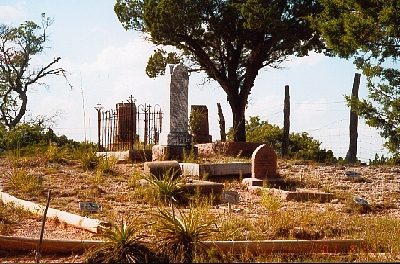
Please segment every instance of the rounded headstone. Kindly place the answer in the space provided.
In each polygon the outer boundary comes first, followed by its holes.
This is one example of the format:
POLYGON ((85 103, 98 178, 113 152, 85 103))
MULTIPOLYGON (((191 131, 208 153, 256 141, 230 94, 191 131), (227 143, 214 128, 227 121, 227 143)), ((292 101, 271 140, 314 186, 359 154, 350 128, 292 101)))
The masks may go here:
POLYGON ((252 178, 262 179, 275 178, 277 175, 277 156, 274 150, 270 146, 263 144, 256 148, 252 155, 251 161, 252 165, 252 178))

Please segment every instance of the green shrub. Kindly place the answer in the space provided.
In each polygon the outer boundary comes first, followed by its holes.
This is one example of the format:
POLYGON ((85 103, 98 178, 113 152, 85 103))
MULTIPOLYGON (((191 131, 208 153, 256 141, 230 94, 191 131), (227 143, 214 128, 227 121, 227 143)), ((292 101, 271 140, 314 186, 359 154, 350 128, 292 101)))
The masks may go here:
POLYGON ((92 144, 88 143, 82 143, 75 151, 74 155, 76 159, 80 162, 82 167, 86 170, 91 170, 95 169, 99 162, 99 158, 96 153, 97 151, 96 146, 92 144))
MULTIPOLYGON (((336 163, 337 161, 331 150, 320 149, 321 142, 312 138, 307 132, 303 132, 301 133, 291 133, 289 136, 289 150, 288 157, 291 158, 303 160, 310 160, 322 163, 336 163)), ((258 116, 253 116, 247 121, 245 126, 246 130, 246 137, 248 142, 264 143, 272 147, 277 153, 281 152, 283 133, 283 129, 276 125, 269 124, 267 121, 261 121, 258 116)), ((233 132, 231 129, 228 133, 228 139, 232 139, 233 132)))

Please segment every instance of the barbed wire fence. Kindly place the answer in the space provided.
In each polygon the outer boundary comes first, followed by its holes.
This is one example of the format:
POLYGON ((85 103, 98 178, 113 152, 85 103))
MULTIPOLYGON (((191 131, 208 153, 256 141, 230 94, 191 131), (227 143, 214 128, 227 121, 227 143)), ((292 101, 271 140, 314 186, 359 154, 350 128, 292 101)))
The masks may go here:
MULTIPOLYGON (((335 156, 344 158, 347 153, 349 145, 349 116, 350 110, 347 106, 346 101, 311 102, 291 102, 292 106, 291 117, 291 128, 290 132, 300 133, 305 132, 315 139, 322 143, 320 148, 333 151, 335 156), (321 118, 318 126, 296 128, 296 112, 299 106, 303 106, 301 109, 305 115, 311 116, 316 113, 329 116, 321 118)), ((374 159, 375 154, 381 155, 388 156, 388 152, 383 145, 385 141, 379 134, 377 129, 368 127, 360 116, 358 126, 358 146, 357 157, 363 162, 367 162, 374 159)), ((86 133, 88 141, 96 142, 97 129, 96 122, 89 117, 86 123, 86 128, 80 127, 58 127, 54 130, 60 134, 64 134, 71 138, 77 139, 82 138, 86 133)), ((283 128, 283 104, 282 104, 258 114, 260 119, 283 128)), ((217 113, 210 113, 209 117, 210 129, 210 134, 213 135, 213 141, 219 140, 220 132, 218 126, 217 113)), ((229 129, 230 125, 228 122, 226 129, 229 129)), ((228 116, 230 113, 226 111, 225 115, 228 116)))

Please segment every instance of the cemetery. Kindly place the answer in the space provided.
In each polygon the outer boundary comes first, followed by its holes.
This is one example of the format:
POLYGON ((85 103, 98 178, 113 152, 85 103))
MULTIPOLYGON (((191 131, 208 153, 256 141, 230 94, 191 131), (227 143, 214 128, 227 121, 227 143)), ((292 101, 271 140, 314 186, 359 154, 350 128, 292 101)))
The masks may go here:
MULTIPOLYGON (((0 177, 0 204, 15 221, 0 221, 0 253, 15 259, 13 252, 21 252, 17 260, 23 262, 39 252, 44 261, 83 262, 95 257, 96 249, 105 245, 104 234, 128 226, 145 237, 144 241, 156 247, 167 238, 159 231, 175 227, 180 223, 191 239, 185 252, 178 251, 168 256, 168 251, 162 251, 174 262, 193 262, 344 261, 385 261, 398 259, 399 246, 400 214, 400 166, 370 166, 358 164, 321 164, 282 158, 272 147, 262 143, 228 142, 213 141, 208 130, 207 107, 198 105, 190 108, 198 114, 198 128, 189 131, 188 91, 189 77, 184 65, 176 65, 171 77, 170 90, 170 116, 165 116, 162 109, 144 105, 139 112, 131 96, 129 103, 117 104, 115 112, 98 109, 98 143, 90 145, 76 158, 57 156, 62 149, 26 157, 9 154, 0 158, 0 167, 4 177, 0 177), (169 127, 163 127, 161 121, 169 117, 169 127), (33 177, 21 183, 18 179, 29 175, 33 177), (137 132, 138 126, 143 128, 142 140, 137 132), (138 125, 141 119, 145 125, 138 125)), ((158 256, 154 261, 164 261, 166 256, 158 256)))

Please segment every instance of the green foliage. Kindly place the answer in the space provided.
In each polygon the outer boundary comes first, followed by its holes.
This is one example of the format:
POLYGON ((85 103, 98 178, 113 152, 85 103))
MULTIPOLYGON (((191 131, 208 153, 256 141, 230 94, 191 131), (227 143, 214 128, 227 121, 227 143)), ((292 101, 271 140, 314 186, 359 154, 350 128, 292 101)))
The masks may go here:
POLYGON ((399 165, 400 163, 400 156, 396 155, 394 155, 390 157, 386 157, 383 155, 382 154, 380 158, 376 152, 374 159, 373 160, 369 159, 369 165, 386 165, 384 164, 391 165, 399 165))
POLYGON ((115 171, 115 167, 117 163, 117 158, 115 157, 99 157, 98 160, 96 168, 96 171, 101 174, 113 174, 115 171))
MULTIPOLYGON (((114 9, 120 21, 125 29, 131 29, 139 31, 146 35, 155 45, 170 46, 176 48, 176 53, 172 57, 179 58, 193 69, 205 71, 209 78, 217 81, 225 92, 233 113, 234 141, 246 141, 244 125, 245 110, 250 92, 254 85, 254 81, 259 71, 264 67, 276 67, 289 56, 306 56, 310 50, 320 51, 323 47, 317 31, 310 27, 310 23, 306 17, 320 12, 320 4, 313 0, 295 1, 265 1, 257 0, 235 1, 215 1, 207 0, 185 1, 163 0, 158 1, 144 0, 117 0, 114 9)), ((145 71, 151 77, 164 73, 167 56, 157 49, 149 61, 145 71)))
POLYGON ((205 222, 202 217, 202 211, 191 208, 186 214, 182 211, 172 209, 172 213, 166 209, 159 209, 158 220, 156 223, 156 229, 159 233, 161 237, 161 246, 164 252, 167 252, 173 262, 192 263, 196 250, 201 249, 201 241, 210 235, 213 230, 212 226, 213 222, 211 221, 205 222))
MULTIPOLYGON (((283 133, 283 130, 276 125, 269 124, 267 121, 263 121, 257 116, 250 116, 249 120, 246 123, 246 130, 247 140, 250 142, 263 142, 267 144, 277 151, 281 149, 283 133)), ((228 138, 231 139, 231 134, 232 133, 228 132, 228 138)))
POLYGON ((163 176, 159 178, 153 174, 147 175, 147 179, 151 185, 155 188, 158 198, 162 201, 167 204, 173 202, 173 201, 181 203, 184 202, 184 198, 183 193, 179 185, 181 181, 175 176, 176 172, 168 170, 161 175, 163 176))
POLYGON ((385 145, 392 154, 399 154, 400 140, 399 134, 400 128, 400 96, 400 71, 397 64, 400 56, 400 49, 398 44, 400 39, 399 22, 399 14, 400 4, 398 0, 382 1, 364 1, 348 0, 340 1, 322 0, 323 10, 312 22, 320 31, 333 55, 338 55, 345 58, 354 57, 354 62, 367 78, 369 94, 367 99, 360 100, 346 95, 347 102, 353 106, 357 114, 363 117, 368 125, 379 129, 381 136, 386 139, 385 145))
POLYGON ((120 224, 112 224, 110 229, 105 229, 101 236, 106 242, 101 246, 90 249, 86 252, 86 262, 89 263, 155 263, 164 262, 166 258, 163 258, 152 250, 141 240, 143 238, 137 234, 139 230, 131 225, 127 225, 124 221, 120 224))
POLYGON ((189 119, 189 130, 193 137, 193 143, 198 143, 197 140, 197 138, 195 137, 198 133, 200 129, 201 121, 204 114, 200 109, 193 109, 190 114, 189 119))
POLYGON ((180 61, 175 52, 171 52, 167 53, 167 52, 161 49, 157 49, 154 53, 155 54, 151 55, 148 61, 146 68, 146 74, 151 78, 155 78, 159 74, 160 74, 164 75, 167 64, 178 64, 180 61))
POLYGON ((74 154, 75 158, 79 160, 81 164, 82 167, 86 170, 91 170, 95 169, 99 162, 100 158, 96 155, 97 150, 97 146, 91 143, 82 143, 76 150, 74 154))
MULTIPOLYGON (((78 143, 68 139, 65 135, 59 136, 56 135, 51 128, 47 127, 41 122, 32 122, 30 123, 21 123, 7 131, 4 126, 0 125, 0 147, 6 150, 10 150, 23 149, 33 147, 42 147, 47 148, 51 144, 55 144, 58 146, 68 146, 66 145, 74 146, 78 145, 78 143)), ((50 152, 56 150, 54 146, 53 149, 49 149, 50 152)))
POLYGON ((199 159, 193 147, 193 145, 189 150, 185 149, 183 151, 183 155, 182 162, 185 163, 195 163, 199 162, 199 159))
POLYGON ((38 196, 43 190, 43 181, 40 175, 34 175, 28 172, 24 169, 20 169, 16 168, 7 174, 6 179, 6 188, 14 191, 19 192, 33 196, 38 196))
MULTIPOLYGON (((322 163, 335 163, 336 161, 331 150, 320 149, 321 143, 311 137, 305 132, 301 133, 291 133, 289 136, 289 157, 302 160, 310 160, 322 163)), ((283 129, 275 125, 270 124, 266 121, 262 121, 258 116, 252 116, 246 123, 246 131, 248 142, 264 143, 272 147, 278 154, 281 150, 283 135, 283 129)), ((228 133, 228 139, 232 138, 231 129, 228 133)))

